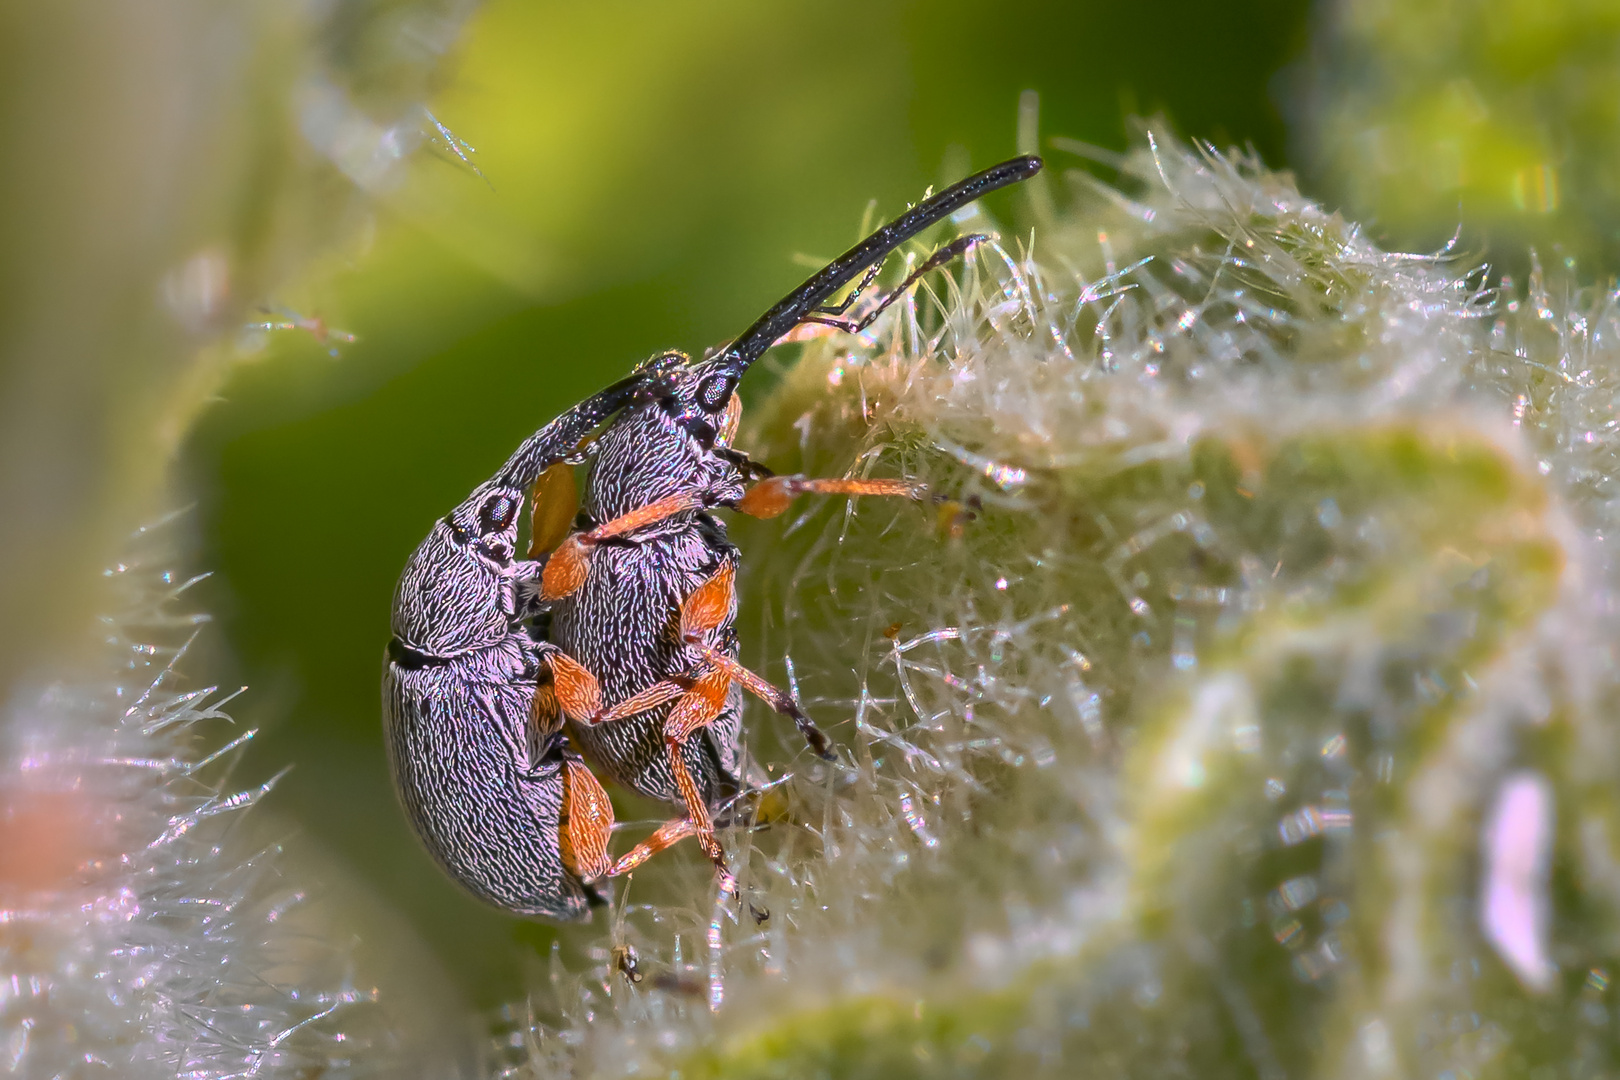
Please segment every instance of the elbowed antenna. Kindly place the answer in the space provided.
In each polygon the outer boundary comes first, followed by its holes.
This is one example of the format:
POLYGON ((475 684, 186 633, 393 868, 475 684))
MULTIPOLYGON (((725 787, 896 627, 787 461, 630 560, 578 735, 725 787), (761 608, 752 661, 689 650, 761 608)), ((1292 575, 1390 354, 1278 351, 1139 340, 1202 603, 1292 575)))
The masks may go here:
POLYGON ((584 439, 611 415, 632 402, 646 381, 645 372, 637 371, 571 408, 531 435, 509 458, 494 478, 496 482, 518 489, 526 489, 532 486, 546 469, 574 453, 584 439))
MULTIPOLYGON (((1044 162, 1037 156, 1025 156, 1006 161, 963 180, 915 206, 844 253, 771 308, 710 363, 729 369, 738 377, 758 357, 801 322, 833 294, 919 232, 989 192, 1025 180, 1039 172, 1044 162)), ((649 372, 639 370, 572 408, 532 435, 510 457, 493 479, 510 487, 522 489, 531 486, 545 469, 571 455, 591 432, 614 413, 631 404, 648 385, 649 372)))
POLYGON ((850 249, 772 307, 730 344, 713 363, 738 377, 755 360, 841 288, 917 233, 991 191, 1028 179, 1040 171, 1044 162, 1034 155, 1008 160, 963 180, 918 204, 850 249))

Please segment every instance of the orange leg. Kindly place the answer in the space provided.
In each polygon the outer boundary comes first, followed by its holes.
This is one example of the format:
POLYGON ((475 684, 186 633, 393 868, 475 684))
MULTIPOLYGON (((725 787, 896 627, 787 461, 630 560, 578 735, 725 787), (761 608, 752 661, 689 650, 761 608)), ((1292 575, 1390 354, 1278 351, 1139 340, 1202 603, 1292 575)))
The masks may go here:
MULTIPOLYGON (((723 873, 727 873, 723 851, 715 837, 709 809, 681 753, 684 743, 695 732, 713 722, 724 707, 732 676, 715 667, 698 678, 688 690, 671 680, 663 680, 611 710, 595 712, 589 722, 605 722, 639 712, 676 697, 680 698, 665 718, 664 732, 670 765, 688 815, 684 822, 671 822, 617 863, 609 874, 624 872, 685 835, 695 835, 702 849, 723 873)), ((590 676, 577 662, 559 653, 552 658, 559 699, 567 712, 572 699, 577 709, 600 701, 600 691, 575 693, 579 675, 590 676)))
POLYGON ((892 496, 903 496, 915 499, 923 497, 924 487, 898 480, 810 479, 799 476, 776 476, 760 481, 743 496, 735 506, 740 512, 760 518, 771 518, 783 513, 800 494, 826 494, 892 496))
POLYGON ((608 844, 614 823, 611 801, 597 779, 582 762, 571 760, 565 764, 563 809, 559 821, 559 845, 564 867, 586 882, 621 875, 635 869, 654 855, 695 832, 694 822, 686 818, 670 820, 615 862, 608 853, 608 844))
POLYGON ((700 847, 726 878, 730 878, 723 851, 715 837, 708 807, 682 755, 683 745, 692 734, 711 723, 723 708, 731 680, 722 671, 710 670, 700 677, 688 692, 680 698, 665 719, 664 733, 670 764, 700 847))
POLYGON ((676 514, 700 508, 706 504, 700 494, 677 494, 662 498, 585 532, 571 535, 552 553, 542 572, 540 598, 548 602, 573 594, 584 584, 588 571, 590 550, 599 542, 666 519, 676 514))
MULTIPOLYGON (((581 762, 569 761, 565 767, 564 811, 560 823, 560 847, 565 866, 586 881, 624 874, 688 835, 694 835, 705 854, 714 862, 724 881, 734 884, 714 830, 708 807, 682 754, 683 745, 692 733, 711 723, 723 708, 731 680, 723 671, 709 670, 683 695, 665 719, 664 734, 672 770, 688 816, 670 821, 614 863, 606 849, 614 821, 611 802, 592 773, 581 762)), ((580 667, 569 658, 561 666, 580 667)))
POLYGON ((683 640, 689 643, 701 642, 707 634, 721 625, 732 612, 735 601, 735 564, 725 560, 713 575, 691 592, 680 607, 680 630, 683 640))
POLYGON ((706 642, 705 636, 722 623, 734 606, 734 566, 728 562, 722 564, 715 574, 692 592, 682 606, 680 624, 683 641, 697 650, 714 669, 725 674, 728 683, 734 679, 778 712, 791 719, 814 751, 825 760, 837 760, 829 741, 788 695, 706 642))
POLYGON ((688 808, 688 818, 697 841, 704 852, 715 865, 720 875, 728 881, 731 877, 723 850, 714 834, 712 822, 707 806, 681 754, 682 742, 669 737, 666 741, 671 763, 679 789, 688 808))
POLYGON ((692 734, 713 722, 723 708, 732 679, 723 670, 711 669, 700 676, 669 712, 665 719, 663 733, 666 739, 683 744, 692 734))
POLYGON ((688 836, 694 835, 695 829, 693 822, 687 818, 668 820, 650 836, 620 858, 607 872, 605 876, 618 876, 633 870, 653 856, 688 836))
POLYGON ((582 723, 592 723, 603 712, 600 683, 595 676, 575 659, 560 651, 551 651, 546 659, 551 669, 553 690, 557 703, 568 717, 582 723))
MULTIPOLYGON (((662 680, 629 697, 612 708, 604 709, 600 684, 595 675, 569 655, 558 650, 551 650, 547 659, 551 670, 550 701, 543 704, 556 706, 572 720, 582 724, 593 725, 614 721, 648 710, 684 694, 688 688, 675 680, 662 680)), ((543 683, 535 698, 536 721, 541 720, 543 703, 542 692, 548 689, 543 683)))
POLYGON ((695 837, 728 888, 736 885, 715 834, 709 808, 681 753, 691 735, 714 721, 724 707, 732 680, 738 681, 778 711, 793 718, 812 747, 825 758, 833 759, 828 741, 793 702, 791 698, 703 640, 726 620, 734 606, 734 564, 725 562, 683 602, 680 614, 681 637, 703 655, 711 666, 688 687, 675 680, 662 680, 605 711, 599 682, 589 670, 567 654, 555 650, 547 657, 552 675, 549 700, 542 706, 537 693, 536 715, 557 708, 577 722, 595 724, 620 719, 678 698, 665 719, 663 732, 672 771, 688 816, 671 820, 617 861, 610 861, 606 850, 614 821, 611 804, 597 780, 582 763, 569 762, 565 774, 564 812, 560 827, 560 842, 565 865, 585 881, 627 873, 689 834, 695 837))
POLYGON ((606 723, 632 716, 656 707, 687 692, 688 687, 672 680, 661 680, 628 698, 597 716, 591 723, 606 723))
POLYGON ((562 813, 559 819, 559 835, 561 855, 565 867, 583 880, 590 881, 607 875, 613 864, 607 848, 614 821, 612 804, 598 780, 582 762, 570 760, 563 767, 564 792, 562 813))
POLYGON ((726 865, 724 852, 716 838, 709 809, 682 755, 683 742, 694 732, 711 723, 724 706, 730 679, 720 671, 709 671, 684 693, 665 721, 664 732, 671 767, 688 816, 670 821, 615 862, 610 860, 606 849, 614 820, 611 804, 599 783, 582 763, 571 761, 566 766, 563 816, 560 825, 560 843, 565 866, 586 881, 630 872, 663 849, 692 834, 704 852, 714 862, 724 881, 735 884, 726 865))

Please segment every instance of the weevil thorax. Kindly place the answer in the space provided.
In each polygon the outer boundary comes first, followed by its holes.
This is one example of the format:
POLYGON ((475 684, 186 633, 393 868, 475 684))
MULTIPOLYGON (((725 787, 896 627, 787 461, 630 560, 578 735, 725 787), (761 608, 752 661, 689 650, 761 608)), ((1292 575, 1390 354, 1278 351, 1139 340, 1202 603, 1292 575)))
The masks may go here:
POLYGON ((498 643, 510 635, 515 612, 515 590, 510 571, 517 542, 518 518, 524 495, 520 491, 493 480, 479 486, 469 497, 438 523, 414 553, 396 585, 391 631, 401 643, 428 656, 447 657, 498 643))
POLYGON ((719 503, 742 497, 744 480, 736 466, 711 451, 728 445, 740 416, 740 403, 735 397, 737 374, 711 359, 694 363, 680 353, 657 355, 642 366, 646 377, 644 393, 599 438, 588 492, 582 509, 595 521, 609 520, 672 494, 703 492, 719 503))

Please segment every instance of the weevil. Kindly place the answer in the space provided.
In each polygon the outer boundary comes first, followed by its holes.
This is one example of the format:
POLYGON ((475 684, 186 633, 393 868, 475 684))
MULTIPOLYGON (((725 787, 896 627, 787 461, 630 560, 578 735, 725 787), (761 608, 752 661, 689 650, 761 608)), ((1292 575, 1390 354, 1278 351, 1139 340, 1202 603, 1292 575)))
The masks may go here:
POLYGON ((988 192, 1027 179, 1041 169, 1041 159, 1023 156, 975 175, 920 203, 849 250, 772 307, 734 341, 696 362, 677 352, 662 353, 536 432, 484 483, 437 525, 409 559, 397 586, 383 678, 384 728, 393 777, 409 820, 435 860, 470 892, 506 910, 563 919, 583 918, 601 898, 597 886, 690 834, 729 882, 712 815, 741 788, 740 709, 745 688, 794 721, 813 750, 830 760, 833 746, 789 696, 738 663, 734 584, 739 555, 713 511, 724 508, 771 518, 803 493, 918 496, 918 488, 902 481, 778 477, 731 446, 742 413, 736 387, 751 363, 804 322, 859 332, 926 273, 961 256, 984 236, 968 235, 943 245, 858 320, 846 314, 897 246, 988 192), (618 860, 607 851, 614 818, 610 800, 574 745, 613 780, 681 811, 618 860), (575 518, 573 467, 593 458, 583 505, 575 518), (525 496, 532 496, 530 548, 517 557, 519 518, 525 496), (852 291, 837 305, 828 301, 853 281, 852 291))

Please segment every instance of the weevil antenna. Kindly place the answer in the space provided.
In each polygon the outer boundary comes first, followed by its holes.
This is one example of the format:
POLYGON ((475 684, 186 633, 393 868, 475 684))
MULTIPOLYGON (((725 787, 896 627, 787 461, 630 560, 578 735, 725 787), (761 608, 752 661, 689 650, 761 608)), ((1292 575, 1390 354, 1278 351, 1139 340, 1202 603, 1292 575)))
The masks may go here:
POLYGON ((615 383, 565 412, 530 436, 509 458, 495 477, 495 482, 517 489, 529 489, 547 468, 570 457, 589 434, 613 414, 632 402, 647 380, 646 372, 639 371, 615 383))
POLYGON ((715 366, 739 379, 746 368, 837 291, 921 231, 989 192, 1029 179, 1044 166, 1037 156, 1024 156, 1006 161, 965 179, 916 205, 844 253, 767 311, 725 349, 715 366))

